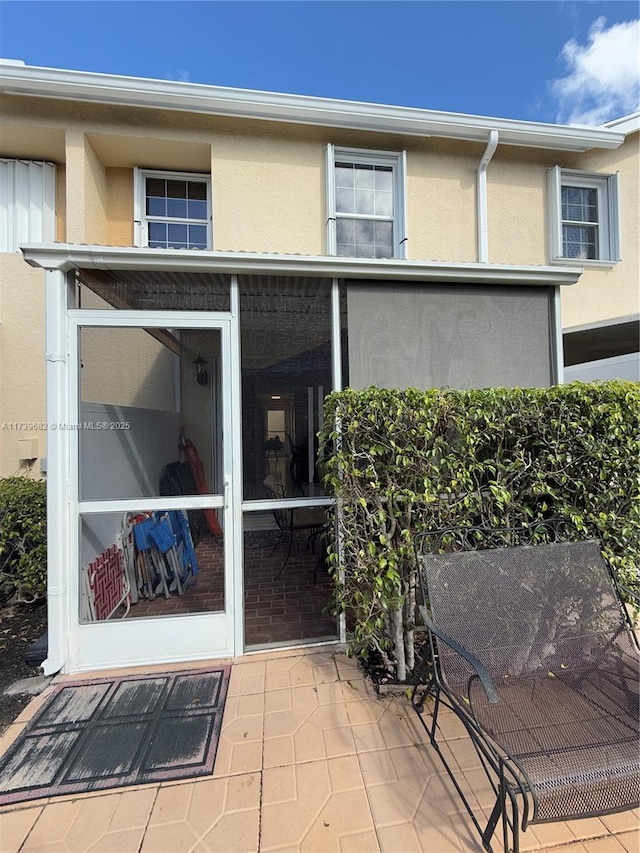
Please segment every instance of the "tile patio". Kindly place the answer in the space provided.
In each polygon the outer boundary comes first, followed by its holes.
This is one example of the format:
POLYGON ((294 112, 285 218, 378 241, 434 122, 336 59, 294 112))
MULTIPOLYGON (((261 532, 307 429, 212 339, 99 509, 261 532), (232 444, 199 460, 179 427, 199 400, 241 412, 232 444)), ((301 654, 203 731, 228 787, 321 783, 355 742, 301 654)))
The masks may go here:
MULTIPOLYGON (((378 698, 354 663, 332 646, 256 654, 234 661, 216 764, 213 777, 126 788, 80 796, 56 798, 3 808, 0 812, 0 852, 5 853, 190 853, 285 853, 382 852, 387 853, 481 853, 481 844, 432 748, 423 742, 422 731, 406 698, 378 698)), ((640 848, 639 810, 608 817, 531 827, 522 837, 522 851, 556 851, 564 853, 637 853, 640 848)), ((442 727, 451 756, 464 775, 463 784, 482 810, 490 807, 487 785, 469 742, 452 714, 444 717, 442 727)), ((45 698, 41 695, 29 705, 0 741, 0 752, 5 750, 45 698)), ((148 667, 145 671, 179 669, 166 666, 148 667)))

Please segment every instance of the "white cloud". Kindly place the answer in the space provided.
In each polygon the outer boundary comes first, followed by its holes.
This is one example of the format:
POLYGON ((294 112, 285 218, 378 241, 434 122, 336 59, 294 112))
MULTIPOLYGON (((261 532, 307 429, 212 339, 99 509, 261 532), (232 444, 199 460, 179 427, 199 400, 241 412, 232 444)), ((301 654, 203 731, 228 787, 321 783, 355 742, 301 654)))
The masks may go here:
POLYGON ((167 75, 167 79, 174 81, 183 82, 191 82, 190 72, 186 70, 179 70, 175 72, 171 72, 167 75))
POLYGON ((550 82, 551 91, 558 101, 557 121, 564 123, 574 123, 594 125, 637 110, 640 105, 640 20, 635 20, 614 24, 607 29, 605 17, 601 17, 593 22, 588 35, 588 43, 582 46, 574 38, 565 43, 560 55, 567 65, 569 73, 550 82))

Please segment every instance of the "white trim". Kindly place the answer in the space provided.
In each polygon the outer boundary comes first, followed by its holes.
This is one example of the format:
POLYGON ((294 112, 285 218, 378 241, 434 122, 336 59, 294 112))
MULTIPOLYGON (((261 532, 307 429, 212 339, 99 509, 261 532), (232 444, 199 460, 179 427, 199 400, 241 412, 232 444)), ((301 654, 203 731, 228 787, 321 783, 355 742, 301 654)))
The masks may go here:
POLYGON ((404 107, 171 81, 31 66, 0 65, 0 91, 9 94, 66 99, 84 103, 114 104, 215 115, 221 115, 331 127, 366 130, 401 135, 431 136, 484 141, 490 129, 499 130, 502 144, 575 151, 584 151, 594 148, 618 148, 625 140, 624 134, 605 127, 569 126, 404 107))
POLYGON ((605 327, 611 327, 632 322, 640 321, 640 313, 625 315, 594 322, 565 328, 563 334, 572 334, 577 332, 588 331, 605 327))
POLYGON ((624 116, 618 118, 608 122, 605 122, 602 126, 628 135, 637 131, 640 130, 640 111, 624 116))
MULTIPOLYGON (((326 243, 328 254, 337 255, 337 219, 346 219, 392 222, 392 237, 393 259, 406 259, 406 245, 407 239, 406 216, 407 207, 406 196, 406 151, 394 152, 353 148, 338 147, 328 144, 326 150, 327 188, 326 203, 327 215, 326 219, 327 229, 326 243), (393 211, 391 216, 338 212, 336 208, 335 167, 338 161, 354 164, 381 166, 392 170, 392 195, 393 211)), ((355 258, 362 260, 362 255, 355 258)))
POLYGON ((336 500, 331 497, 319 497, 273 499, 261 499, 247 500, 242 502, 242 508, 243 512, 267 512, 276 509, 296 509, 334 506, 336 500))
POLYGON ((167 496, 159 497, 144 496, 130 499, 118 499, 78 501, 78 511, 81 515, 100 514, 116 512, 121 513, 139 511, 142 504, 145 511, 153 511, 179 509, 201 509, 212 508, 219 509, 224 507, 224 497, 220 494, 212 494, 210 495, 202 495, 171 497, 167 496))
POLYGON ((315 456, 314 437, 315 433, 314 418, 314 386, 307 386, 307 461, 308 483, 312 485, 315 471, 315 456))
POLYGON ((134 167, 134 246, 139 247, 148 247, 148 222, 155 222, 205 225, 207 230, 207 249, 211 250, 213 246, 212 187, 210 174, 204 173, 158 170, 134 167), (146 213, 146 178, 197 182, 205 184, 206 190, 207 215, 206 219, 179 218, 168 216, 151 216, 146 213))
POLYGON ((335 218, 335 174, 334 170, 335 158, 334 146, 328 142, 325 147, 325 213, 326 255, 335 256, 337 252, 335 218))
POLYGON ((559 385, 564 383, 564 354, 563 345, 561 293, 560 287, 555 286, 551 298, 551 328, 552 376, 553 384, 559 385))
POLYGON ((478 263, 488 263, 488 220, 487 197, 487 174, 488 166, 496 151, 499 140, 498 130, 490 130, 487 146, 478 166, 477 173, 476 201, 477 221, 477 243, 478 263))
POLYGON ((555 264, 579 264, 585 267, 609 269, 621 260, 618 193, 618 174, 602 174, 562 168, 557 166, 548 170, 549 245, 550 263, 555 264), (563 255, 563 227, 561 194, 563 186, 574 186, 596 190, 598 201, 598 222, 588 224, 597 226, 598 242, 598 257, 594 259, 580 259, 568 258, 563 255))
POLYGON ((342 353, 341 338, 342 334, 341 323, 341 313, 339 280, 334 278, 332 281, 331 298, 331 340, 332 362, 332 385, 333 391, 342 391, 342 353))
POLYGON ((601 381, 607 379, 623 379, 635 382, 640 381, 640 352, 636 351, 612 357, 577 363, 566 367, 563 381, 567 383, 576 381, 583 382, 601 381))
POLYGON ((640 357, 640 352, 632 352, 616 356, 577 363, 566 367, 565 370, 570 371, 575 369, 579 369, 612 365, 624 364, 630 362, 635 363, 640 357))
POLYGON ((547 173, 548 228, 548 244, 549 258, 551 263, 555 262, 560 259, 562 248, 561 196, 561 174, 562 170, 558 165, 549 169, 547 173))
MULTIPOLYGON (((64 593, 67 616, 68 654, 62 664, 65 672, 156 662, 186 661, 205 657, 221 657, 234 655, 236 585, 235 580, 236 568, 233 557, 234 531, 231 489, 233 435, 230 384, 226 381, 222 386, 223 432, 223 493, 173 497, 146 497, 83 501, 79 500, 79 444, 77 430, 56 432, 55 436, 65 444, 70 473, 66 482, 64 514, 69 523, 50 528, 51 541, 55 544, 59 529, 67 558, 59 565, 69 585, 64 593), (152 619, 107 621, 84 624, 79 619, 80 559, 79 548, 82 517, 91 515, 137 511, 142 507, 146 510, 167 509, 215 508, 223 511, 225 536, 224 555, 225 599, 223 612, 160 617, 152 619), (175 626, 174 618, 187 618, 189 627, 183 631, 167 631, 167 626, 175 626)), ((79 332, 83 327, 217 329, 220 333, 221 359, 225 376, 231 375, 231 318, 229 313, 125 311, 102 310, 86 311, 73 309, 63 312, 63 319, 70 329, 68 370, 62 365, 67 392, 63 415, 54 419, 59 422, 74 422, 79 409, 78 376, 78 350, 79 332)), ((54 380, 48 387, 47 397, 59 397, 61 385, 54 380)), ((52 469, 57 459, 55 448, 50 452, 52 469)), ((51 620, 50 625, 62 624, 51 620)))
POLYGON ((133 224, 134 228, 133 239, 133 245, 136 247, 146 246, 147 244, 144 223, 144 205, 145 183, 142 169, 135 167, 133 171, 134 189, 133 187, 134 219, 133 224))
MULTIPOLYGON (((53 431, 48 434, 47 454, 48 460, 47 485, 47 522, 49 534, 47 552, 47 594, 48 644, 47 657, 43 664, 44 675, 52 675, 65 667, 69 657, 69 603, 68 570, 71 556, 68 547, 71 531, 69 505, 70 497, 70 483, 68 445, 68 433, 53 431)), ((68 333, 66 315, 67 284, 65 275, 58 271, 46 271, 46 371, 47 387, 46 404, 47 420, 52 423, 63 423, 67 421, 67 409, 68 333)))
MULTIPOLYGON (((614 269, 619 261, 611 260, 580 259, 579 263, 586 269, 600 269, 605 270, 614 269)), ((549 262, 555 266, 571 266, 576 263, 576 259, 564 258, 554 258, 549 262)))
POLYGON ((231 337, 229 369, 226 378, 229 388, 229 405, 231 422, 234 426, 226 442, 231 451, 230 513, 227 513, 232 525, 230 533, 227 537, 234 558, 233 578, 234 602, 242 602, 242 606, 236 606, 233 641, 234 655, 244 654, 244 548, 243 507, 242 502, 244 477, 243 473, 241 357, 240 314, 240 296, 237 275, 232 273, 230 283, 231 337))
POLYGON ((56 165, 48 161, 0 157, 0 253, 11 253, 18 252, 20 243, 27 241, 50 242, 56 239, 55 195, 56 191, 56 165))
POLYGON ((230 322, 229 312, 179 311, 166 311, 127 309, 120 310, 104 309, 69 309, 68 317, 80 326, 97 326, 106 327, 117 326, 139 328, 181 329, 204 328, 218 328, 220 323, 230 322))
POLYGON ((124 270, 204 272, 219 272, 251 275, 318 276, 330 278, 392 280, 423 283, 468 283, 503 285, 547 286, 551 284, 570 285, 577 282, 583 270, 582 264, 566 267, 415 261, 396 259, 371 259, 275 254, 142 249, 129 247, 79 246, 68 244, 28 244, 21 247, 25 260, 34 267, 67 271, 76 267, 95 268, 105 270, 124 270))
POLYGON ((402 231, 398 235, 399 242, 398 259, 407 259, 408 251, 408 210, 407 189, 408 185, 407 180, 407 155, 405 149, 400 154, 398 167, 399 185, 401 188, 401 197, 398 201, 399 223, 399 232, 401 227, 402 231))
MULTIPOLYGON (((334 392, 343 390, 342 360, 342 335, 340 293, 340 283, 338 279, 332 279, 332 376, 334 392)), ((346 614, 342 611, 338 616, 338 636, 341 643, 346 642, 346 614)), ((342 560, 343 546, 341 533, 337 529, 337 551, 340 563, 342 560)), ((344 583, 344 570, 342 567, 339 571, 339 582, 344 583)), ((335 426, 336 432, 340 432, 340 423, 337 419, 335 426)), ((342 511, 339 503, 336 511, 339 516, 342 511)), ((338 443, 342 439, 338 438, 338 443)))
MULTIPOLYGON (((207 613, 178 614, 148 618, 123 619, 79 625, 76 642, 78 654, 74 664, 65 671, 71 673, 139 666, 147 666, 158 663, 167 664, 201 661, 203 657, 202 649, 216 633, 220 634, 224 631, 225 613, 220 611, 207 613), (149 649, 158 649, 167 643, 167 637, 171 642, 171 650, 167 654, 151 658, 145 652, 149 649)), ((231 657, 227 636, 227 648, 213 650, 205 656, 212 660, 231 657)))

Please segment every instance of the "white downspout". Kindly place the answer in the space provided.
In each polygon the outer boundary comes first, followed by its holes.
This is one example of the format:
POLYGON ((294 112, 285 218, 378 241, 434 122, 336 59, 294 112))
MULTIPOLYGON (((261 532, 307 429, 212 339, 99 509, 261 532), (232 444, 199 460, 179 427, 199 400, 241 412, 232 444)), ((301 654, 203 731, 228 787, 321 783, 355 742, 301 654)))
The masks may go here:
POLYGON ((488 227, 487 204, 487 168, 497 148, 499 137, 498 131, 490 130, 488 144, 477 169, 477 233, 478 263, 488 263, 488 227))
POLYGON ((553 360, 552 379, 553 384, 559 385, 564 384, 565 380, 564 375, 564 356, 561 305, 561 289, 559 285, 552 288, 551 304, 552 310, 552 326, 551 330, 552 340, 552 356, 553 360))
MULTIPOLYGON (((44 675, 53 675, 64 667, 69 656, 68 637, 68 575, 70 568, 68 541, 69 519, 69 500, 67 476, 66 430, 50 429, 47 434, 47 522, 48 538, 47 561, 48 637, 47 659, 42 664, 44 675)), ((67 420, 66 395, 68 361, 67 350, 66 300, 67 296, 65 273, 59 270, 46 269, 46 401, 47 421, 57 426, 67 420)))

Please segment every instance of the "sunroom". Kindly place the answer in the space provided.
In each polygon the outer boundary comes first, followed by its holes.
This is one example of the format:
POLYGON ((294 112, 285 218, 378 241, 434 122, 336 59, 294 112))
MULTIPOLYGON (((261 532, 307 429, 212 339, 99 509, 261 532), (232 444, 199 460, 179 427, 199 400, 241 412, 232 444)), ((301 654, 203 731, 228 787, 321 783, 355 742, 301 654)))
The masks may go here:
POLYGON ((334 499, 325 492, 317 442, 326 394, 344 387, 427 387, 546 386, 562 380, 559 287, 577 282, 581 269, 279 255, 43 244, 22 247, 26 262, 47 271, 48 554, 49 647, 45 673, 234 656, 262 648, 344 642, 348 625, 330 613, 331 583, 323 557, 330 532, 326 514, 334 499))

